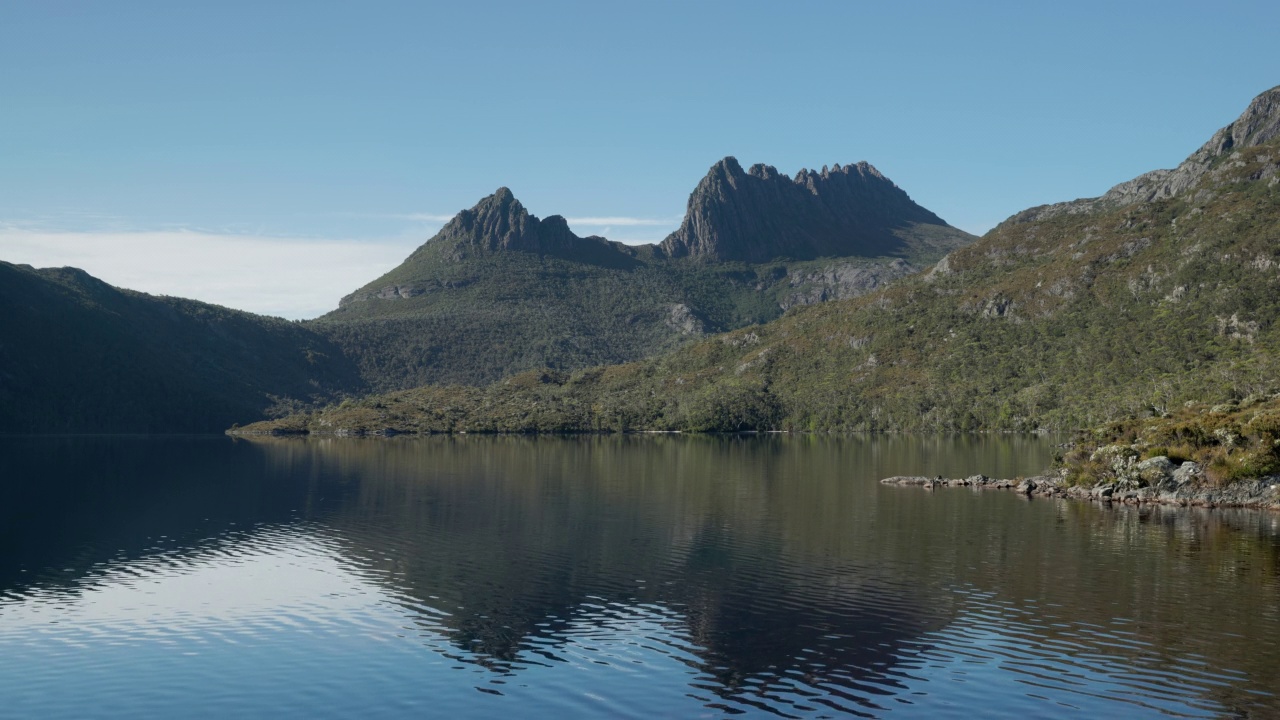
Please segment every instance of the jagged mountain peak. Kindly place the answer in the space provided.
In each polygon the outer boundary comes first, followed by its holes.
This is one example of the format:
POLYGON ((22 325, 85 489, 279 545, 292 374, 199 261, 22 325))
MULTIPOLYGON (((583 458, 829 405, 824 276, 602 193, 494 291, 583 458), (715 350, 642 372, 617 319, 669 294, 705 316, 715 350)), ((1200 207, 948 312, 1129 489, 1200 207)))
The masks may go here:
POLYGON ((837 163, 831 166, 823 165, 821 169, 802 169, 796 173, 795 182, 800 183, 812 177, 828 179, 836 175, 853 175, 870 177, 882 180, 888 180, 876 168, 866 161, 861 161, 843 166, 837 163))
POLYGON ((726 156, 714 164, 709 174, 719 171, 738 176, 746 174, 738 160, 733 156, 726 156))
POLYGON ((470 248, 489 251, 518 250, 533 252, 561 252, 571 249, 574 244, 584 240, 573 234, 563 216, 553 215, 541 220, 529 212, 506 186, 499 188, 492 194, 483 198, 473 207, 460 212, 442 228, 427 244, 446 244, 462 250, 470 248))
MULTIPOLYGON (((704 180, 740 178, 745 176, 765 180, 786 177, 773 166, 762 163, 753 164, 745 171, 735 156, 726 156, 714 164, 709 170, 704 180)), ((887 178, 866 160, 842 166, 838 162, 830 166, 823 165, 821 169, 801 168, 791 180, 797 184, 804 184, 811 178, 828 179, 836 175, 869 177, 887 181, 887 178)))
POLYGON ((415 298, 437 287, 453 287, 459 280, 451 275, 467 263, 473 269, 485 266, 496 254, 514 252, 559 257, 590 265, 610 267, 624 267, 635 263, 634 253, 599 236, 580 237, 573 233, 566 219, 558 214, 541 219, 530 213, 508 187, 501 187, 468 209, 460 211, 435 235, 418 248, 401 265, 339 300, 339 310, 373 299, 398 299, 415 298))
MULTIPOLYGON (((895 232, 913 224, 927 224, 950 228, 936 215, 913 202, 900 188, 867 162, 800 170, 794 177, 787 177, 771 165, 755 164, 745 171, 735 157, 728 156, 715 163, 691 194, 682 226, 664 240, 660 246, 667 256, 760 262, 781 258, 806 259, 828 256, 880 256, 900 253, 905 245, 895 232)), ((968 235, 956 230, 958 240, 968 240, 968 235)))

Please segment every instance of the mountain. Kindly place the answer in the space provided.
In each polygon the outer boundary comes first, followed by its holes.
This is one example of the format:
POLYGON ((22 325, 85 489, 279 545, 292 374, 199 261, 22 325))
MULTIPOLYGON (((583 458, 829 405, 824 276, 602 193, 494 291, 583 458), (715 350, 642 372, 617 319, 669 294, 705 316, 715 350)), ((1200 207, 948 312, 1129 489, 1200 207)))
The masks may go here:
POLYGON ((745 173, 735 157, 727 157, 714 165, 691 195, 682 226, 663 241, 660 247, 668 257, 691 257, 714 261, 767 262, 782 258, 798 260, 850 256, 900 256, 926 251, 955 237, 955 230, 933 213, 913 202, 904 191, 866 162, 818 171, 801 170, 793 179, 780 174, 774 167, 756 163, 745 173))
POLYGON ((693 338, 774 319, 791 307, 861 294, 912 273, 973 239, 914 203, 900 190, 866 163, 820 172, 801 171, 794 182, 759 164, 747 175, 732 157, 716 163, 690 196, 688 214, 680 229, 660 245, 628 246, 601 238, 575 236, 562 216, 532 216, 506 187, 460 213, 397 268, 341 299, 339 309, 307 325, 341 345, 373 386, 386 390, 432 383, 484 384, 521 371, 542 367, 565 370, 633 360, 675 348, 693 338))
POLYGON ((775 321, 687 344, 673 352, 631 363, 569 373, 531 372, 482 388, 422 387, 256 426, 256 430, 317 430, 327 427, 357 431, 654 429, 709 430, 1070 429, 1118 418, 1163 415, 1182 404, 1272 398, 1280 389, 1280 92, 1276 87, 1255 99, 1241 115, 1175 169, 1148 173, 1095 198, 1019 212, 974 243, 953 251, 927 271, 861 297, 797 308, 775 321))
POLYGON ((336 345, 296 323, 254 315, 208 304, 117 289, 75 268, 41 269, 0 262, 0 399, 0 432, 207 432, 259 418, 273 409, 290 409, 284 398, 319 402, 366 390, 356 368, 336 345))
POLYGON ((563 216, 554 215, 542 220, 528 213, 508 188, 502 187, 470 209, 459 213, 432 239, 436 244, 451 247, 455 260, 464 258, 468 252, 518 251, 552 255, 589 262, 616 263, 626 264, 627 253, 624 246, 596 236, 582 238, 574 235, 563 216))

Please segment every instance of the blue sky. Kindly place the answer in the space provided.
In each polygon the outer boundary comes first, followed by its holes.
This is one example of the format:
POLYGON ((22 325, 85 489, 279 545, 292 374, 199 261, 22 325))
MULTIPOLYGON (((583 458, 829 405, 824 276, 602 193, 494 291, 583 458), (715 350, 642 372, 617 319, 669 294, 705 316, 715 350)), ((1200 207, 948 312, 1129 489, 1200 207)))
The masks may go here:
POLYGON ((505 184, 537 215, 565 214, 577 232, 633 242, 660 239, 679 223, 688 194, 710 165, 726 154, 783 170, 867 160, 951 224, 979 233, 1026 206, 1100 194, 1112 185, 1153 168, 1173 166, 1280 79, 1275 39, 1280 2, 938 3, 790 2, 490 3, 76 2, 10 0, 0 5, 0 260, 81 266, 113 283, 293 317, 313 316, 396 263, 451 215, 505 184), (235 246, 236 264, 224 268, 219 248, 235 246), (224 293, 230 271, 239 273, 236 293, 224 293), (256 271, 275 293, 253 291, 256 271))

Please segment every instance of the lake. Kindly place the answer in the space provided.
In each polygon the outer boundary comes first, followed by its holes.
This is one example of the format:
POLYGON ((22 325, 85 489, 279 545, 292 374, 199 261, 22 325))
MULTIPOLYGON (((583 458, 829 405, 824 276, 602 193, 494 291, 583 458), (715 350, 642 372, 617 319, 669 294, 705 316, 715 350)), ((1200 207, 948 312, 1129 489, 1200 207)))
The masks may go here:
POLYGON ((878 485, 879 478, 900 474, 1013 476, 1040 472, 1051 463, 1052 441, 1022 436, 933 437, 717 436, 462 437, 234 440, 221 437, 0 438, 0 717, 230 717, 829 717, 1203 717, 1280 715, 1280 517, 1264 512, 1116 507, 956 488, 934 491, 878 485))

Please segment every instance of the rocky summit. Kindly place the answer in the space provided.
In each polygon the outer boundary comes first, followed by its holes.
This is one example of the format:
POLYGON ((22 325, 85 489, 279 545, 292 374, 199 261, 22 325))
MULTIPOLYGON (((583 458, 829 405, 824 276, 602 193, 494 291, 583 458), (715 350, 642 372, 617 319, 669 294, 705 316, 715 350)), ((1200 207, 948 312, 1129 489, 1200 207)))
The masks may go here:
POLYGON ((660 248, 671 258, 690 257, 720 261, 767 262, 781 258, 797 260, 825 257, 858 256, 904 256, 913 244, 912 230, 921 224, 952 233, 958 238, 970 239, 968 235, 947 225, 941 218, 912 201, 906 193, 867 162, 798 172, 794 178, 779 173, 774 167, 757 163, 745 171, 734 157, 726 157, 714 165, 689 197, 687 212, 680 227, 662 242, 660 248))
POLYGON ((598 236, 580 237, 573 233, 564 217, 555 214, 542 219, 530 213, 508 188, 502 186, 492 194, 481 199, 474 207, 460 211, 434 236, 407 258, 404 264, 366 286, 340 299, 339 308, 371 300, 390 300, 416 297, 428 292, 457 290, 476 281, 484 272, 452 279, 436 277, 444 267, 455 269, 480 262, 483 266, 485 256, 512 252, 558 257, 584 263, 609 266, 625 266, 631 264, 635 252, 620 243, 611 242, 598 236))
POLYGON ((544 219, 531 215, 508 188, 502 186, 493 194, 484 198, 471 209, 460 211, 437 235, 435 240, 463 252, 470 248, 489 251, 514 250, 555 254, 560 253, 589 252, 610 246, 608 242, 596 236, 581 238, 574 234, 562 216, 553 214, 544 219))

